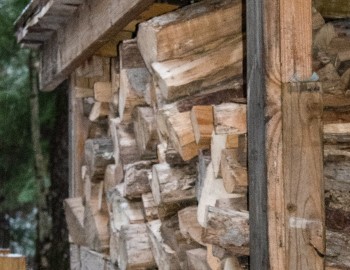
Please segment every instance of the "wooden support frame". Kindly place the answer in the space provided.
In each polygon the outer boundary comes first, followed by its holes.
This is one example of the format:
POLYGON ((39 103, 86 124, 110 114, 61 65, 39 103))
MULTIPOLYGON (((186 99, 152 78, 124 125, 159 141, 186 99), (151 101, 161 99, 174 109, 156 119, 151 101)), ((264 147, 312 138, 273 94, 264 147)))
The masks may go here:
POLYGON ((285 269, 324 269, 324 264, 325 240, 322 157, 321 123, 322 107, 321 89, 315 82, 306 82, 312 76, 311 55, 312 41, 311 0, 299 0, 290 2, 286 0, 247 1, 247 53, 248 57, 247 70, 248 96, 248 145, 250 229, 250 269, 270 269, 274 270, 285 269))

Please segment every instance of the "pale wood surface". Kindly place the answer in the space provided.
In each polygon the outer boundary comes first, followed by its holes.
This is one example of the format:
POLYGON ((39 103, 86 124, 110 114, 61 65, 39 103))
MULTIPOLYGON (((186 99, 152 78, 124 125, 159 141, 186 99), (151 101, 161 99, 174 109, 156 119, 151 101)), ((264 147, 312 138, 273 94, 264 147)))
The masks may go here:
POLYGON ((77 198, 73 198, 65 199, 63 204, 65 212, 65 214, 67 225, 69 232, 69 234, 73 241, 76 245, 83 245, 87 242, 85 242, 84 227, 84 209, 83 202, 81 197, 77 198))
POLYGON ((74 244, 70 244, 70 270, 81 270, 80 252, 80 248, 79 246, 74 244))
POLYGON ((211 140, 211 136, 214 128, 213 110, 213 106, 209 105, 205 106, 203 105, 201 106, 193 106, 191 112, 191 120, 194 133, 195 137, 196 143, 202 147, 207 148, 209 148, 211 140))
POLYGON ((3 270, 26 270, 26 259, 24 256, 17 254, 4 254, 0 255, 0 268, 3 270))

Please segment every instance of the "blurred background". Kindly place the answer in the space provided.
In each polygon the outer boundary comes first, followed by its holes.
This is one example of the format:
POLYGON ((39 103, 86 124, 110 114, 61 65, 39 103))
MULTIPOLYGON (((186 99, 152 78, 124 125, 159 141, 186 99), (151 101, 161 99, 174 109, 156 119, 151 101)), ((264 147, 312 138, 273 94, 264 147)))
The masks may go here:
POLYGON ((28 269, 69 269, 69 253, 68 236, 63 215, 62 202, 64 198, 68 196, 68 161, 67 116, 68 112, 66 86, 62 84, 57 91, 46 93, 38 92, 37 81, 37 69, 38 65, 36 53, 26 49, 21 49, 16 43, 13 24, 29 1, 25 0, 0 0, 0 149, 0 248, 11 248, 11 253, 19 253, 27 256, 28 269))

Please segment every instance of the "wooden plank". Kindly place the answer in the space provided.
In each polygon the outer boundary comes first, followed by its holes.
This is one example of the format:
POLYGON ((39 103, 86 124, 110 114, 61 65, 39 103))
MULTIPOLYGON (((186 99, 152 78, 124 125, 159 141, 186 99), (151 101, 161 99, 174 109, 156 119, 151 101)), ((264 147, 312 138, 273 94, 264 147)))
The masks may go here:
MULTIPOLYGON (((248 159, 249 175, 248 173, 249 189, 250 241, 250 269, 255 270, 265 270, 269 269, 269 263, 268 244, 269 246, 267 215, 266 216, 267 206, 267 178, 265 145, 265 105, 264 107, 266 87, 263 69, 264 62, 263 49, 263 19, 264 7, 262 1, 257 0, 253 1, 247 1, 247 67, 248 96, 247 119, 248 143, 249 147, 248 154, 248 159)), ((271 270, 278 269, 271 263, 271 270)), ((266 54, 267 61, 269 61, 270 54, 266 54)), ((271 1, 265 1, 267 6, 271 1)))
POLYGON ((0 269, 3 270, 25 270, 26 268, 26 261, 25 257, 18 254, 8 254, 6 255, 0 255, 0 269))
POLYGON ((43 90, 52 90, 74 70, 81 62, 89 57, 104 44, 108 41, 110 37, 116 34, 120 31, 131 21, 135 18, 151 4, 154 0, 124 0, 120 1, 106 0, 97 1, 89 0, 83 5, 79 6, 75 16, 63 27, 56 32, 48 41, 44 43, 41 60, 40 88, 43 90))
POLYGON ((286 228, 286 261, 287 269, 323 269, 324 265, 323 254, 325 254, 324 194, 323 171, 322 134, 322 109, 323 111, 321 88, 320 84, 310 82, 308 83, 294 83, 284 84, 282 105, 283 109, 283 165, 285 192, 286 228))

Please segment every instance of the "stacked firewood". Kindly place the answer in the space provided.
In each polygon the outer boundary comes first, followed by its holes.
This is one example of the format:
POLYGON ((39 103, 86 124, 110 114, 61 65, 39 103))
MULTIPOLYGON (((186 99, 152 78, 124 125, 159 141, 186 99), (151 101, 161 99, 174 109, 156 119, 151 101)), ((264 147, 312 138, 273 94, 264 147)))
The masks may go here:
MULTIPOLYGON (((349 179, 350 171, 350 63, 350 33, 349 28, 350 24, 350 20, 332 20, 332 16, 329 12, 330 10, 324 7, 331 4, 327 1, 323 1, 317 0, 317 7, 324 11, 327 18, 324 19, 321 14, 314 8, 313 20, 314 40, 313 44, 314 62, 314 70, 318 76, 323 88, 324 110, 324 171, 327 239, 327 252, 326 261, 330 269, 350 269, 350 251, 348 243, 350 242, 350 183, 349 179)), ((341 5, 337 8, 334 4, 332 11, 335 18, 339 18, 340 14, 342 14, 341 5)))
MULTIPOLYGON (((79 176, 74 181, 83 183, 82 196, 65 200, 66 219, 73 244, 71 251, 72 269, 247 269, 249 252, 249 215, 247 201, 248 184, 247 175, 246 95, 243 80, 244 38, 241 0, 205 0, 140 24, 136 39, 125 40, 119 45, 117 58, 93 57, 77 70, 73 79, 74 100, 81 105, 82 118, 77 133, 84 134, 86 139, 81 147, 84 154, 84 163, 79 176)), ((350 188, 347 180, 349 129, 350 118, 347 113, 350 104, 349 91, 350 71, 348 71, 350 56, 345 45, 350 41, 343 23, 337 22, 325 23, 321 15, 314 10, 314 69, 323 86, 325 109, 325 173, 328 222, 328 264, 337 267, 348 267, 350 263, 345 255, 349 253, 343 239, 349 239, 349 211, 346 207, 350 188)))

